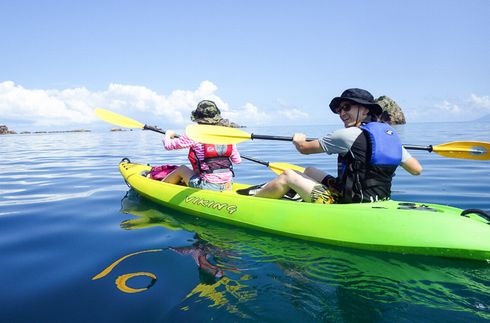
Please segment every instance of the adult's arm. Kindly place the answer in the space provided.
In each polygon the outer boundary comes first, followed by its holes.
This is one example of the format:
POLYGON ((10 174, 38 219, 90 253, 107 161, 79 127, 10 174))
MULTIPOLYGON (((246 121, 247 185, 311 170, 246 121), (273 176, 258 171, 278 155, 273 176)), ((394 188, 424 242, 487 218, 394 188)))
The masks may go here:
POLYGON ((422 172, 422 167, 416 158, 412 157, 411 157, 401 163, 401 165, 406 171, 413 175, 417 176, 421 174, 422 172))
POLYGON ((403 146, 402 149, 402 160, 400 164, 406 171, 413 175, 417 176, 421 174, 422 172, 422 167, 416 158, 412 157, 412 156, 403 146))
POLYGON ((293 145, 294 143, 296 149, 302 154, 311 154, 320 153, 324 152, 324 151, 320 144, 318 140, 308 141, 306 141, 306 135, 300 133, 296 133, 293 137, 293 145))

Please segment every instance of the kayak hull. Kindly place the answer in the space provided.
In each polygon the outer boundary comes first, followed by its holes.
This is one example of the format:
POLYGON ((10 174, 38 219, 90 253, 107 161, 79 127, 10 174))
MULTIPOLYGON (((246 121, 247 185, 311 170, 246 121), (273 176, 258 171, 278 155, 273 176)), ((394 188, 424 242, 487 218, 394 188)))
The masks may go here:
POLYGON ((150 170, 150 166, 122 161, 118 167, 126 182, 141 195, 167 207, 203 218, 280 235, 316 242, 371 250, 483 260, 490 260, 490 226, 485 219, 475 214, 461 215, 462 209, 434 204, 410 203, 390 200, 373 203, 353 204, 336 204, 328 205, 296 202, 292 201, 267 199, 237 194, 235 190, 250 187, 246 184, 233 184, 233 191, 221 192, 198 189, 156 181, 145 177, 145 173, 150 170))

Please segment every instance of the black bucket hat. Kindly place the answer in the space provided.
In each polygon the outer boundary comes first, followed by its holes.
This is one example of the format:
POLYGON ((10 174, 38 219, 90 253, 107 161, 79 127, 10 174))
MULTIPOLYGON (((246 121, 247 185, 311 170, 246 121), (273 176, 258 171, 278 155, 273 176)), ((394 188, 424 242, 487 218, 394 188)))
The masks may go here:
POLYGON ((336 110, 340 103, 345 100, 360 104, 364 106, 369 109, 372 114, 379 116, 383 111, 382 107, 379 104, 375 103, 374 98, 371 93, 365 90, 357 88, 352 88, 346 90, 342 93, 340 97, 336 97, 330 102, 329 107, 331 108, 332 112, 337 113, 336 110))

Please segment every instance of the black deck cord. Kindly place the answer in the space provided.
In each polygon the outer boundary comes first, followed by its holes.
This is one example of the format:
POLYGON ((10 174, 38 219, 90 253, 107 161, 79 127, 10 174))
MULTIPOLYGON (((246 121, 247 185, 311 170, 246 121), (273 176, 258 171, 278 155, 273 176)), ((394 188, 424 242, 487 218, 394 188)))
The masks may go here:
POLYGON ((469 217, 468 214, 472 214, 470 213, 476 214, 488 221, 489 226, 490 224, 490 214, 487 212, 480 209, 467 209, 461 212, 461 216, 469 217))
MULTIPOLYGON (((124 162, 131 163, 130 159, 126 157, 124 157, 121 161, 120 163, 124 162)), ((128 187, 131 188, 131 187, 127 181, 126 180, 125 178, 124 180, 125 182, 128 187)))

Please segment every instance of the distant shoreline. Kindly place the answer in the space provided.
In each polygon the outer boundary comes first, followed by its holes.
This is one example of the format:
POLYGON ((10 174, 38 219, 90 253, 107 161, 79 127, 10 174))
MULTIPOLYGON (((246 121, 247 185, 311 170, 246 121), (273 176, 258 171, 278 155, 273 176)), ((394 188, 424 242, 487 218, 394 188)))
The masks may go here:
MULTIPOLYGON (((63 130, 38 131, 27 131, 15 132, 17 131, 10 130, 5 126, 0 126, 2 127, 0 133, 0 135, 5 135, 26 134, 41 134, 62 133, 79 133, 92 132, 92 130, 86 129, 63 130)), ((115 132, 128 131, 127 129, 115 128, 108 130, 111 132, 115 132)), ((132 132, 132 129, 128 130, 132 132)))
POLYGON ((58 133, 72 133, 87 132, 91 132, 91 130, 83 129, 78 129, 74 130, 64 130, 44 131, 23 131, 18 133, 14 131, 10 130, 9 131, 0 133, 0 135, 19 134, 39 134, 58 133))

